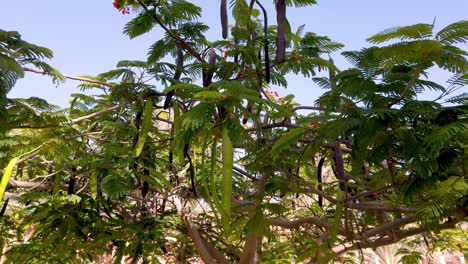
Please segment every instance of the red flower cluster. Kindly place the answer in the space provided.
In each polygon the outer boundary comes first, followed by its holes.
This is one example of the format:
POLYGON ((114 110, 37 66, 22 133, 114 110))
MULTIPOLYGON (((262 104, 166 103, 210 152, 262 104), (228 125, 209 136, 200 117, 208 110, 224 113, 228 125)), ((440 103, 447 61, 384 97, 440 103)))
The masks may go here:
POLYGON ((113 4, 114 8, 115 8, 122 12, 121 13, 125 15, 126 14, 130 14, 130 12, 129 7, 121 6, 120 0, 114 0, 113 4))
POLYGON ((273 96, 278 98, 279 97, 279 93, 276 91, 269 90, 265 90, 265 93, 273 96))
POLYGON ((278 101, 283 101, 284 99, 283 97, 279 97, 279 93, 277 91, 269 90, 265 90, 265 93, 268 95, 270 95, 277 98, 278 101))

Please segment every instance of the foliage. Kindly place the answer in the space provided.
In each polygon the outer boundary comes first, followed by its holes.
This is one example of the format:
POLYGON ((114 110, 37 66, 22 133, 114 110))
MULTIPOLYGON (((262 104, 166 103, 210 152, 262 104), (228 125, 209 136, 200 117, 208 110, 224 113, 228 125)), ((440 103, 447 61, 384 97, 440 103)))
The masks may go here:
MULTIPOLYGON (((0 140, 0 163, 7 185, 3 209, 0 215, 1 246, 7 263, 21 263, 35 255, 35 262, 72 263, 99 261, 107 256, 119 263, 124 257, 133 262, 156 263, 172 254, 175 262, 184 263, 199 255, 206 263, 289 263, 293 260, 314 263, 348 259, 344 253, 355 250, 389 245, 416 235, 434 235, 432 231, 450 232, 466 219, 468 200, 468 111, 465 94, 455 93, 467 84, 467 52, 462 48, 468 38, 467 21, 456 22, 435 33, 433 24, 419 24, 386 30, 367 39, 376 46, 341 53, 351 64, 351 68, 338 70, 330 55, 344 46, 314 32, 287 29, 285 53, 278 52, 279 26, 267 24, 267 12, 258 1, 233 0, 230 6, 235 23, 228 39, 209 42, 204 35, 209 26, 200 22, 201 8, 188 1, 143 1, 118 1, 113 4, 125 14, 131 5, 138 14, 123 29, 132 39, 153 30, 164 30, 165 36, 150 47, 147 61, 119 61, 116 68, 84 80, 79 88, 100 90, 99 95, 75 94, 68 108, 58 108, 39 98, 11 99, 5 95, 24 74, 23 65, 30 63, 56 78, 64 77, 41 60, 53 56, 49 50, 24 42, 16 32, 0 31, 0 84, 3 116, 7 117, 0 140), (325 91, 314 106, 298 106, 291 95, 279 98, 266 90, 275 85, 288 86, 285 77, 290 72, 313 80, 325 91), (435 66, 453 74, 447 86, 431 81, 431 70, 435 66), (431 101, 420 100, 417 95, 428 90, 441 94, 431 101), (270 54, 285 55, 281 61, 270 54), (318 74, 328 71, 327 77, 318 74)), ((403 246, 399 252, 408 263, 418 261, 422 254, 403 246)), ((286 6, 302 7, 316 2, 310 0, 281 2, 286 6)), ((455 240, 441 232, 440 240, 455 240)))

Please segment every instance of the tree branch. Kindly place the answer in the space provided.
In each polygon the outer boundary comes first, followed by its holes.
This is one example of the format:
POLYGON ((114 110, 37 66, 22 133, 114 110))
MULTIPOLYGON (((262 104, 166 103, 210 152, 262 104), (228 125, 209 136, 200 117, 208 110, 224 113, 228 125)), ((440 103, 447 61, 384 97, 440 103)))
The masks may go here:
POLYGON ((245 243, 243 251, 240 259, 239 264, 253 264, 257 263, 255 260, 255 255, 257 251, 257 247, 260 245, 258 237, 254 234, 250 232, 245 239, 245 243))
POLYGON ((267 222, 272 225, 278 226, 291 229, 297 229, 306 224, 311 224, 328 229, 332 228, 333 226, 332 224, 328 222, 318 218, 312 217, 306 217, 294 220, 289 220, 277 218, 273 218, 267 219, 267 222))
MULTIPOLYGON (((424 228, 421 227, 417 228, 413 228, 405 230, 398 232, 394 232, 389 236, 371 241, 360 241, 362 242, 352 244, 350 243, 347 245, 340 245, 333 248, 333 251, 340 255, 348 251, 359 249, 370 248, 374 248, 391 244, 395 243, 405 238, 420 234, 426 232, 430 231, 434 228, 424 228)), ((439 230, 445 229, 449 229, 455 227, 457 221, 450 221, 445 223, 438 226, 439 230)))
POLYGON ((126 104, 124 103, 122 104, 116 105, 102 110, 94 113, 77 118, 72 120, 72 123, 76 123, 81 121, 84 120, 92 118, 108 112, 110 112, 124 106, 126 104))
POLYGON ((373 205, 374 204, 356 203, 345 203, 344 206, 351 209, 354 209, 362 211, 371 212, 384 212, 405 213, 415 213, 419 210, 416 208, 400 208, 396 207, 380 206, 379 204, 373 205))
POLYGON ((256 131, 259 129, 280 128, 278 127, 292 128, 296 128, 303 127, 298 125, 293 124, 289 124, 282 122, 279 123, 274 123, 266 125, 261 125, 260 127, 254 126, 256 127, 246 128, 247 133, 248 132, 251 132, 256 131))
MULTIPOLYGON (((97 84, 111 88, 114 85, 112 84, 88 78, 70 75, 66 74, 62 74, 65 78, 79 81, 92 83, 97 84)), ((29 68, 27 67, 23 67, 23 70, 29 72, 31 72, 44 75, 51 75, 46 72, 41 70, 29 68)))
POLYGON ((417 217, 406 217, 408 218, 403 218, 395 220, 391 222, 383 224, 379 226, 364 232, 362 235, 363 237, 367 238, 386 232, 396 228, 399 228, 407 224, 413 223, 413 222, 417 221, 417 217))
POLYGON ((423 70, 424 65, 423 62, 420 62, 420 63, 416 69, 412 77, 406 86, 399 98, 389 104, 388 107, 389 108, 399 102, 404 99, 404 98, 414 85, 416 81, 419 77, 421 73, 423 70))

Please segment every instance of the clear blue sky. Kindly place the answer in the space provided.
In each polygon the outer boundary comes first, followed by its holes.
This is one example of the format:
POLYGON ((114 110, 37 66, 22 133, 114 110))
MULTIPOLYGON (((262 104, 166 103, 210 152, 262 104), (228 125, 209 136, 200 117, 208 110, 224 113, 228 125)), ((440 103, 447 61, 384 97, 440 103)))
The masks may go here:
MULTIPOLYGON (((95 75, 114 68, 118 61, 124 59, 135 59, 144 60, 149 46, 161 36, 161 29, 157 28, 144 36, 131 40, 121 32, 124 26, 134 15, 123 15, 113 8, 111 0, 94 0, 66 1, 60 0, 38 1, 14 0, 16 1, 3 1, 0 10, 0 28, 6 30, 15 30, 20 32, 25 40, 35 44, 46 46, 54 51, 54 58, 50 63, 64 73, 75 75, 95 75)), ((390 1, 368 0, 318 0, 318 5, 297 9, 288 9, 288 16, 293 29, 305 23, 306 30, 330 37, 334 40, 346 44, 345 50, 356 50, 368 45, 364 39, 389 27, 409 25, 417 23, 431 23, 436 16, 436 31, 452 22, 468 19, 468 0, 394 0, 390 1)), ((26 77, 18 82, 8 97, 26 97, 35 96, 44 98, 53 103, 65 106, 69 99, 69 94, 79 92, 76 81, 68 80, 65 84, 55 87, 48 77, 27 73, 26 77)), ((288 90, 280 90, 280 94, 295 93, 299 102, 303 104, 311 104, 322 91, 309 80, 299 77, 290 77, 288 90)), ((195 0, 203 9, 203 21, 212 27, 207 35, 210 40, 219 39, 221 35, 219 25, 219 0, 195 0)), ((272 0, 262 0, 271 12, 270 18, 271 24, 275 21, 272 0)), ((334 58, 339 68, 343 69, 350 66, 336 54, 334 58)), ((442 83, 444 74, 438 77, 442 83)))

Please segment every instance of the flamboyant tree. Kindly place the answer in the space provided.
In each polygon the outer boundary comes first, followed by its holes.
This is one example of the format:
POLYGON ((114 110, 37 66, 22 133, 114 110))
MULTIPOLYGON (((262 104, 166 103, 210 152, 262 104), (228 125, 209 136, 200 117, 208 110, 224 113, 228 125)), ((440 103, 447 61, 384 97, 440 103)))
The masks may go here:
MULTIPOLYGON (((119 61, 116 68, 92 77, 75 77, 61 74, 42 60, 53 56, 51 50, 25 42, 17 32, 0 31, 0 166, 3 170, 0 193, 3 202, 0 217, 2 260, 10 263, 70 263, 120 261, 125 257, 133 262, 153 263, 172 257, 178 264, 200 258, 206 263, 290 263, 294 260, 314 263, 343 260, 353 251, 393 244, 403 240, 450 243, 453 248, 466 252, 467 243, 456 235, 466 236, 466 230, 457 229, 468 213, 468 94, 456 93, 468 83, 467 59, 468 21, 455 22, 434 33, 434 24, 419 24, 386 30, 367 39, 373 46, 341 53, 352 64, 350 69, 338 70, 329 55, 344 47, 327 37, 289 28, 286 8, 313 5, 315 0, 276 0, 274 13, 268 13, 260 0, 220 0, 220 25, 209 25, 222 28, 221 40, 209 41, 204 34, 209 28, 201 19, 201 8, 188 0, 160 0, 120 1, 113 3, 124 14, 135 11, 138 15, 125 26, 124 31, 131 39, 153 30, 162 30, 165 34, 150 47, 147 61, 119 61), (49 74, 58 81, 70 78, 82 80, 78 88, 99 90, 98 96, 77 92, 67 108, 56 107, 39 98, 8 98, 7 94, 25 71, 49 74), (288 72, 310 78, 326 90, 313 106, 297 105, 292 94, 282 97, 270 89, 275 86, 286 86, 288 72), (453 74, 446 86, 432 81, 430 71, 435 66, 453 74), (417 94, 433 89, 440 95, 432 100, 419 100, 417 94), (447 237, 445 229, 458 230, 447 237), (327 77, 316 76, 318 72, 328 72, 327 77)), ((409 260, 415 254, 405 249, 409 260)))

